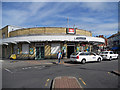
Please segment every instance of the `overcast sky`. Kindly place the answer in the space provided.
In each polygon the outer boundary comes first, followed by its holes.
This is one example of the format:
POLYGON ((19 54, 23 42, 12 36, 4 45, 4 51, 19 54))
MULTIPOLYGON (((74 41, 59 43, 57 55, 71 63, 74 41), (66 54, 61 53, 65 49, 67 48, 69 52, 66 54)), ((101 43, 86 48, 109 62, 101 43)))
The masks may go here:
POLYGON ((108 37, 118 31, 118 3, 116 2, 15 2, 2 2, 2 27, 6 26, 7 25, 12 25, 24 27, 63 27, 67 27, 68 26, 67 22, 67 18, 69 18, 69 27, 73 27, 75 25, 76 28, 87 30, 92 32, 94 36, 102 34, 108 37))

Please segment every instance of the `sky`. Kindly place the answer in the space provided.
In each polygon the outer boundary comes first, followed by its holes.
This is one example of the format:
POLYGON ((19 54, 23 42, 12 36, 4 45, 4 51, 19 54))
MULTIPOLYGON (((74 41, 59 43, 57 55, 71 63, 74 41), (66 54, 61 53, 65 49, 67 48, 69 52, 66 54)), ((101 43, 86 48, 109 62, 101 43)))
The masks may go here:
POLYGON ((90 31, 92 32, 93 36, 103 35, 107 37, 111 36, 113 34, 117 33, 118 29, 118 2, 2 2, 2 27, 3 27, 7 25, 11 25, 23 27, 27 28, 34 27, 68 27, 72 28, 75 26, 76 28, 85 30, 90 31), (69 18, 69 23, 67 22, 67 18, 69 18))

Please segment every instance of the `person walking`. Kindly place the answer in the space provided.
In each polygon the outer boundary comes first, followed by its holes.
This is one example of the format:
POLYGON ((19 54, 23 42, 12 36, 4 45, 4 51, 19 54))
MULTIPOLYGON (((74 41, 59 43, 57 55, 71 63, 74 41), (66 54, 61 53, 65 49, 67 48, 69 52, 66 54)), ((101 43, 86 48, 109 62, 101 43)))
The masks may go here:
POLYGON ((60 60, 62 56, 62 53, 59 51, 57 54, 58 62, 59 65, 60 61, 60 60))

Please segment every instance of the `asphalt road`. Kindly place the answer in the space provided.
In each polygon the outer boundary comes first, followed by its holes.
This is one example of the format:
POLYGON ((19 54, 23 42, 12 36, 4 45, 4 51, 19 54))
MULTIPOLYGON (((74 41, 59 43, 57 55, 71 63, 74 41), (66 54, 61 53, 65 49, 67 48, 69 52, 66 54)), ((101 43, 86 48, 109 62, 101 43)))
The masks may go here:
POLYGON ((119 76, 113 73, 111 73, 111 71, 116 70, 118 70, 118 60, 114 60, 110 61, 103 61, 99 63, 100 62, 93 62, 84 64, 76 63, 66 63, 57 65, 57 64, 39 65, 27 66, 27 65, 23 67, 7 68, 2 67, 2 87, 5 88, 50 88, 52 84, 52 79, 53 81, 55 77, 62 76, 71 76, 76 77, 83 88, 118 88, 118 80, 119 76))

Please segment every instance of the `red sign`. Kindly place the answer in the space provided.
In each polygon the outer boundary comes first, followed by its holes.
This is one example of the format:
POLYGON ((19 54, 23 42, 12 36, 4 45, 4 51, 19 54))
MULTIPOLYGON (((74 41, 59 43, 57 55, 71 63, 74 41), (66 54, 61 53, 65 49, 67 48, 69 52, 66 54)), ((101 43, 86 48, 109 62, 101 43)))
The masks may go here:
POLYGON ((76 33, 76 29, 74 28, 67 28, 67 32, 65 33, 70 34, 75 34, 76 33))
POLYGON ((73 28, 69 28, 69 33, 72 32, 70 33, 74 33, 74 29, 73 28))

